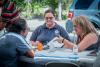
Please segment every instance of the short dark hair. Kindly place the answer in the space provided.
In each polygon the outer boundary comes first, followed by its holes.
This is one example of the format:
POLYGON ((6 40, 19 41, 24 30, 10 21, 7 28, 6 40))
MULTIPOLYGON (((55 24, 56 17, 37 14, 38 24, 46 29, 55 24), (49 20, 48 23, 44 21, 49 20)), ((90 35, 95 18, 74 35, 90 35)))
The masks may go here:
POLYGON ((55 18, 55 16, 54 11, 51 9, 49 9, 45 11, 44 15, 45 17, 46 13, 52 13, 55 18))
POLYGON ((25 20, 20 18, 20 19, 17 20, 8 27, 8 32, 14 32, 20 34, 21 31, 25 31, 26 29, 26 21, 25 20))

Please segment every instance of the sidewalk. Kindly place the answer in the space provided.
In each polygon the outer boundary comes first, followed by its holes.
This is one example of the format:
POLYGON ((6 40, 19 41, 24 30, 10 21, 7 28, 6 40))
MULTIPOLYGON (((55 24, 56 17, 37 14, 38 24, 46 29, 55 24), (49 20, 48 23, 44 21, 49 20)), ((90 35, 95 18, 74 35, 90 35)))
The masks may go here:
MULTIPOLYGON (((26 20, 28 24, 28 25, 32 31, 33 30, 37 28, 37 27, 43 24, 44 24, 44 20, 41 20, 36 19, 32 20, 26 20)), ((58 24, 65 28, 65 22, 67 21, 63 20, 60 20, 62 21, 57 21, 58 24)))

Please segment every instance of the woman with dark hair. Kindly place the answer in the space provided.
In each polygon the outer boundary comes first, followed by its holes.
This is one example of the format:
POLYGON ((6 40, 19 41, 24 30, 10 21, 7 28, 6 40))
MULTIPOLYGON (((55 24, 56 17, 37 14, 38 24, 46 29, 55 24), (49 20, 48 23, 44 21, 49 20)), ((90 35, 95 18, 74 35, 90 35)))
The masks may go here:
POLYGON ((34 52, 29 44, 26 42, 25 37, 27 35, 28 31, 28 27, 26 21, 23 19, 18 19, 18 20, 13 23, 13 24, 9 26, 8 31, 8 33, 7 33, 3 36, 0 38, 0 67, 18 67, 17 64, 18 62, 17 61, 19 60, 19 56, 25 55, 26 56, 32 58, 34 57, 34 52))
POLYGON ((37 28, 35 30, 32 34, 32 36, 31 36, 30 40, 34 45, 34 42, 38 42, 38 41, 42 43, 44 45, 45 45, 55 37, 60 35, 68 40, 70 40, 68 35, 66 31, 65 32, 64 28, 57 24, 55 19, 55 15, 53 11, 54 10, 49 9, 45 11, 44 16, 45 23, 37 28))
POLYGON ((17 20, 9 26, 8 31, 9 32, 13 32, 19 34, 23 34, 21 35, 26 36, 28 33, 28 29, 29 29, 25 20, 24 19, 20 19, 18 20, 17 20))

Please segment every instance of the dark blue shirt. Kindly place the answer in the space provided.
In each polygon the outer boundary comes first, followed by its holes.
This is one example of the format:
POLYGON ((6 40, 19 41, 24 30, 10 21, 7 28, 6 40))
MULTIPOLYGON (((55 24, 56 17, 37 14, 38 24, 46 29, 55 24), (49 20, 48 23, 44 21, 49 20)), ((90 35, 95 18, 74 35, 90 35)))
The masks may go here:
POLYGON ((39 26, 32 34, 31 38, 29 39, 32 41, 39 41, 43 43, 43 45, 47 44, 47 42, 51 41, 53 38, 59 35, 63 37, 68 40, 70 40, 68 34, 65 30, 64 28, 57 24, 52 28, 50 29, 46 27, 46 24, 39 26))
POLYGON ((12 33, 8 33, 6 34, 0 38, 0 67, 17 67, 17 61, 19 56, 23 55, 28 51, 31 49, 31 48, 25 40, 24 37, 18 34, 12 33))

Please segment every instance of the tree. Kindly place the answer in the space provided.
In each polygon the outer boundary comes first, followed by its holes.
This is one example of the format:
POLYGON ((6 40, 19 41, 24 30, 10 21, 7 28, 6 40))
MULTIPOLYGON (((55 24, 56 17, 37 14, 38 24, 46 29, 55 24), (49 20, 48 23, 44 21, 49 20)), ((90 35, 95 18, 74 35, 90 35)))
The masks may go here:
MULTIPOLYGON (((31 0, 30 4, 31 5, 31 9, 32 11, 30 12, 34 13, 36 11, 38 15, 41 11, 40 10, 40 9, 46 6, 49 7, 55 11, 56 16, 58 16, 58 15, 57 11, 59 10, 55 10, 58 8, 58 4, 59 0, 31 0)), ((28 8, 26 7, 30 5, 27 4, 28 3, 23 0, 12 0, 18 7, 22 8, 23 12, 24 11, 28 10, 25 8, 28 8)), ((69 3, 73 1, 74 0, 61 0, 62 11, 68 9, 69 9, 69 3)))

